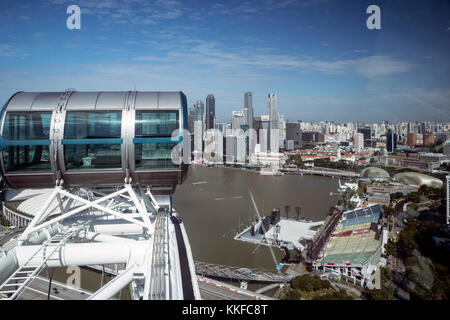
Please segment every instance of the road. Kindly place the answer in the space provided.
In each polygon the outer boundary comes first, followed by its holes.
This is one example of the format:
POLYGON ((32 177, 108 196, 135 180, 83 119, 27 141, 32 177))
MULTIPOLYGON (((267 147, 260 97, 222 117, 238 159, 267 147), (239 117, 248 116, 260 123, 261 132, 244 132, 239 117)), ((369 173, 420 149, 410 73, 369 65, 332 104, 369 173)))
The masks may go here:
POLYGON ((8 242, 9 240, 15 236, 16 236, 22 232, 23 232, 24 229, 23 228, 19 228, 19 229, 10 230, 9 233, 5 234, 5 230, 3 233, 2 231, 2 236, 0 236, 0 246, 2 246, 8 242))
POLYGON ((198 281, 199 288, 201 297, 204 300, 241 300, 248 299, 247 295, 245 297, 236 293, 230 292, 228 290, 218 287, 217 287, 198 281))
MULTIPOLYGON (((92 294, 92 293, 86 290, 73 288, 69 287, 65 284, 54 280, 52 280, 52 284, 50 296, 50 300, 84 300, 92 294)), ((30 285, 19 295, 18 300, 47 300, 49 282, 48 278, 38 277, 32 281, 30 285)))
POLYGON ((204 277, 200 277, 202 278, 197 278, 201 297, 204 300, 274 300, 273 298, 248 290, 233 286, 233 285, 208 278, 204 277))

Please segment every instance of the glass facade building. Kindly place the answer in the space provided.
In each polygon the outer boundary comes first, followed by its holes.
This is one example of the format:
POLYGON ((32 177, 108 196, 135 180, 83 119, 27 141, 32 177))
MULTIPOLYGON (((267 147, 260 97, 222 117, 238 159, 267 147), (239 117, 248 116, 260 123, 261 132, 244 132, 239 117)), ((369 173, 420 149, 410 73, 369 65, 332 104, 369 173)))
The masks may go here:
POLYGON ((215 115, 215 99, 214 95, 210 94, 212 95, 208 95, 206 99, 206 130, 210 129, 214 129, 215 115))

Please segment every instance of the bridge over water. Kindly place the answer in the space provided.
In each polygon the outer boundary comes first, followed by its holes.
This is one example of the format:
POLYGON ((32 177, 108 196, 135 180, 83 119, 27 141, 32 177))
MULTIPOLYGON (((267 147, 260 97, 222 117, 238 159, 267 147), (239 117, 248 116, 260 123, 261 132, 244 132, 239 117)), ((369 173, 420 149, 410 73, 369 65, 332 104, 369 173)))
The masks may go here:
POLYGON ((304 174, 316 175, 323 176, 337 177, 348 178, 357 178, 361 175, 359 173, 348 171, 336 171, 320 169, 316 168, 317 169, 297 169, 297 173, 304 174))
POLYGON ((248 282, 271 283, 283 283, 288 282, 295 276, 282 273, 275 273, 267 270, 261 269, 251 269, 239 267, 228 266, 216 264, 195 261, 195 270, 197 275, 209 277, 214 279, 231 280, 243 281, 248 282))

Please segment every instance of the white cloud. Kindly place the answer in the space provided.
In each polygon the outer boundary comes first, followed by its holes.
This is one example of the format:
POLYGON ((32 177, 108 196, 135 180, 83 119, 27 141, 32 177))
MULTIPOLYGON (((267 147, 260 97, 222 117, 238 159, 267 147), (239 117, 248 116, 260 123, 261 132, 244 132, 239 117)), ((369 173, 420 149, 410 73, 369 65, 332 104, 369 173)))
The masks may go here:
MULTIPOLYGON (((89 14, 96 15, 103 24, 127 24, 146 25, 155 24, 163 20, 168 20, 177 18, 183 15, 184 9, 182 1, 174 0, 157 0, 153 1, 139 0, 81 0, 76 3, 81 9, 81 14, 89 14)), ((73 0, 46 0, 51 5, 69 5, 73 3, 73 0)))
POLYGON ((41 38, 47 36, 47 33, 41 32, 36 32, 32 34, 32 37, 37 38, 41 38))
POLYGON ((326 74, 358 74, 367 78, 376 78, 410 71, 415 66, 405 61, 386 55, 371 56, 353 59, 325 60, 307 56, 275 53, 271 49, 261 48, 254 49, 225 47, 215 42, 208 42, 200 40, 183 40, 176 42, 178 44, 166 47, 165 55, 148 55, 136 57, 138 61, 155 61, 178 64, 186 64, 211 69, 220 70, 222 75, 233 74, 242 74, 250 71, 262 73, 266 70, 291 71, 305 73, 316 72, 326 74))
POLYGON ((399 60, 389 56, 373 56, 369 57, 363 58, 357 60, 352 63, 355 70, 360 74, 364 76, 369 78, 373 78, 388 75, 408 72, 413 68, 412 64, 405 61, 399 60))
POLYGON ((7 44, 0 44, 0 57, 16 58, 20 58, 26 56, 27 56, 27 54, 16 48, 11 45, 7 44))
POLYGON ((86 65, 78 71, 60 71, 56 66, 43 72, 37 67, 26 71, 6 70, 0 74, 0 86, 5 100, 16 91, 44 91, 63 90, 67 87, 73 87, 80 91, 89 90, 133 90, 134 85, 139 90, 181 90, 187 95, 189 103, 205 98, 208 93, 215 93, 217 104, 217 112, 221 120, 228 120, 232 111, 243 104, 243 93, 247 90, 253 91, 254 95, 255 114, 265 113, 266 93, 270 91, 277 92, 279 99, 279 109, 288 119, 352 121, 363 120, 431 120, 450 121, 450 89, 427 89, 423 88, 407 89, 385 88, 374 93, 369 91, 362 97, 356 97, 352 94, 335 96, 326 93, 318 95, 310 95, 306 93, 287 92, 282 89, 287 81, 286 77, 279 78, 262 70, 243 70, 239 73, 235 70, 217 69, 225 66, 220 66, 208 70, 194 65, 179 63, 162 63, 155 57, 147 63, 86 65))
POLYGON ((364 49, 356 49, 354 50, 341 52, 341 54, 355 54, 368 53, 368 51, 364 49))
POLYGON ((307 7, 325 4, 334 1, 332 0, 258 0, 256 1, 226 1, 227 5, 215 3, 209 7, 203 9, 195 13, 191 17, 192 19, 197 20, 202 16, 208 15, 215 16, 219 15, 243 18, 248 18, 260 13, 271 12, 279 10, 291 10, 295 8, 307 7))

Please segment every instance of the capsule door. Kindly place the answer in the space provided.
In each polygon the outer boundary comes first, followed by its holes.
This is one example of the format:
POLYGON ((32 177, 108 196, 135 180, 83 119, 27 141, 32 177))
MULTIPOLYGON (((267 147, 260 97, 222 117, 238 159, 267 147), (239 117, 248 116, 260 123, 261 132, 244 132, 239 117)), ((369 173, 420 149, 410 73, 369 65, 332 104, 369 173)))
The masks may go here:
POLYGON ((59 165, 62 169, 63 174, 64 184, 70 186, 116 186, 124 183, 125 173, 124 165, 122 159, 122 146, 123 142, 122 133, 122 125, 125 115, 124 109, 118 110, 65 110, 65 117, 63 135, 59 149, 59 165))
MULTIPOLYGON (((172 162, 172 150, 179 141, 172 138, 172 132, 180 128, 181 117, 180 114, 180 102, 172 103, 165 106, 162 102, 162 93, 154 93, 159 102, 158 108, 152 107, 152 103, 147 102, 145 107, 139 107, 138 103, 134 115, 134 130, 133 147, 134 151, 130 158, 130 167, 132 174, 133 181, 142 185, 151 186, 154 194, 171 194, 180 182, 180 165, 172 162)), ((171 93, 171 97, 179 97, 179 94, 175 95, 171 93)), ((151 96, 147 95, 147 100, 150 100, 151 96)))
POLYGON ((17 189, 32 188, 48 188, 55 186, 55 178, 51 156, 51 143, 50 136, 52 120, 54 115, 54 111, 48 111, 8 110, 3 115, 1 129, 1 168, 6 181, 10 187, 17 189))

